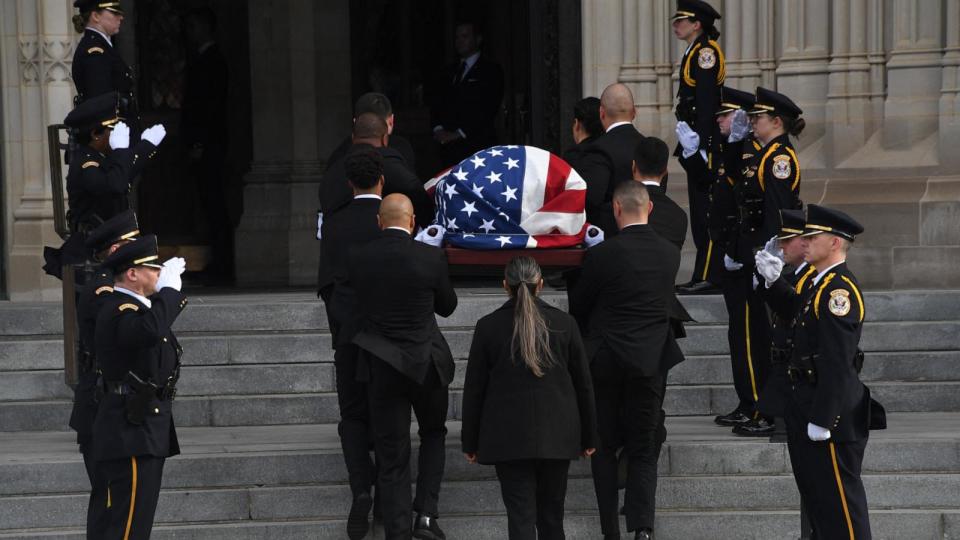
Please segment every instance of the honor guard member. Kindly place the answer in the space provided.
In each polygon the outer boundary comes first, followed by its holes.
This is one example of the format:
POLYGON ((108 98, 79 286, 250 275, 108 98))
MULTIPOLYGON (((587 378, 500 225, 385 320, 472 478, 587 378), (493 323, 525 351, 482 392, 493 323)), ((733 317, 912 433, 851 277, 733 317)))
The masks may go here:
POLYGON ((720 90, 725 78, 725 59, 717 40, 720 34, 713 23, 722 17, 710 4, 701 0, 679 0, 677 11, 672 18, 673 34, 679 39, 687 42, 688 46, 681 59, 676 111, 679 144, 675 153, 687 174, 691 232, 697 251, 693 275, 690 281, 680 287, 680 291, 689 294, 699 294, 718 291, 711 281, 711 271, 719 270, 718 262, 709 260, 719 254, 713 249, 708 233, 707 218, 710 188, 717 169, 720 138, 715 116, 720 104, 720 90))
MULTIPOLYGON (((834 539, 847 538, 867 539, 871 537, 866 495, 861 478, 861 466, 871 424, 871 402, 869 389, 858 379, 863 357, 858 348, 866 312, 861 291, 854 275, 844 261, 855 236, 863 232, 863 227, 843 212, 811 204, 808 210, 805 233, 809 238, 806 260, 817 268, 810 293, 806 295, 796 321, 794 346, 788 368, 790 383, 785 409, 789 454, 802 502, 809 511, 814 538, 834 539)), ((883 408, 872 411, 879 417, 883 408)))
POLYGON ((72 66, 72 76, 77 92, 76 100, 77 104, 106 93, 117 92, 120 98, 120 109, 122 118, 129 124, 137 128, 140 123, 134 93, 135 84, 132 73, 114 46, 112 39, 119 31, 125 16, 119 1, 91 0, 75 0, 74 5, 80 12, 73 17, 75 31, 83 34, 75 50, 72 66))
POLYGON ((760 420, 755 408, 769 371, 769 321, 763 302, 753 287, 754 253, 763 248, 766 242, 780 230, 779 210, 800 208, 799 190, 801 173, 797 156, 789 139, 789 135, 798 136, 806 123, 800 116, 803 112, 787 96, 762 88, 757 88, 755 107, 749 111, 754 137, 762 147, 744 165, 733 189, 738 209, 737 230, 728 247, 724 260, 728 281, 725 291, 725 302, 731 317, 731 360, 734 384, 740 402, 733 412, 715 418, 716 424, 732 426, 760 420))
POLYGON ((92 538, 133 540, 149 538, 159 495, 164 460, 180 452, 172 415, 172 404, 180 371, 182 350, 170 328, 187 303, 186 297, 180 290, 185 261, 180 258, 171 259, 161 266, 159 261, 156 236, 150 235, 121 246, 102 263, 114 273, 114 291, 106 297, 97 318, 95 335, 97 362, 102 374, 105 392, 94 423, 93 439, 94 455, 97 462, 95 476, 106 498, 98 502, 104 510, 97 523, 88 524, 88 529, 95 531, 92 538))
POLYGON ((130 128, 120 120, 119 96, 112 92, 85 101, 68 114, 63 122, 74 131, 74 139, 77 145, 71 156, 67 179, 68 207, 67 219, 72 234, 85 234, 100 224, 130 207, 129 194, 131 184, 155 154, 158 146, 165 136, 165 128, 158 124, 144 131, 140 140, 131 146, 130 137, 130 128))

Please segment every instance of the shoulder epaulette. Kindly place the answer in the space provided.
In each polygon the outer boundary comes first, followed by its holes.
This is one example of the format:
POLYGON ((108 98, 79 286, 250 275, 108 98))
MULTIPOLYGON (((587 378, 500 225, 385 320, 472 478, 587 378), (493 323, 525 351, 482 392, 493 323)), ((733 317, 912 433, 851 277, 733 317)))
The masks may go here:
POLYGON ((125 303, 119 306, 119 311, 122 312, 128 310, 139 311, 139 307, 135 304, 131 303, 125 303))
POLYGON ((104 49, 98 46, 96 46, 88 48, 86 52, 89 54, 101 54, 105 52, 104 49))
POLYGON ((87 161, 82 164, 82 169, 85 169, 91 167, 100 167, 100 163, 96 161, 92 160, 88 161, 87 161))
POLYGON ((95 290, 95 295, 99 296, 100 294, 113 292, 114 291, 113 287, 109 286, 102 286, 95 290))

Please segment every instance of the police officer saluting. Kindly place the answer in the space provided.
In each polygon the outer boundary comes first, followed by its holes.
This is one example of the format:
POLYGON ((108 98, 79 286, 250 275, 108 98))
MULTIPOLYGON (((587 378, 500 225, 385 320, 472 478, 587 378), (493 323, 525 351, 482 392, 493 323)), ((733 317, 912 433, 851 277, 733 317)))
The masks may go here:
MULTIPOLYGON (((869 389, 858 379, 863 357, 858 348, 865 314, 864 300, 855 276, 844 262, 855 236, 863 232, 863 227, 844 212, 810 204, 804 234, 809 237, 806 260, 818 269, 795 322, 794 346, 788 366, 790 385, 785 405, 785 414, 791 463, 803 503, 809 511, 815 538, 846 538, 869 539, 871 535, 865 490, 861 478, 861 467, 871 422, 871 402, 869 389)), ((768 282, 781 272, 774 258, 758 256, 758 271, 768 282)), ((878 407, 873 413, 880 417, 883 409, 878 407)))
POLYGON ((103 486, 104 500, 95 502, 105 509, 97 523, 88 524, 88 530, 94 531, 90 538, 128 539, 149 539, 159 494, 165 458, 179 454, 179 447, 172 416, 172 402, 180 370, 181 349, 170 327, 188 302, 180 290, 185 261, 179 257, 159 265, 156 236, 148 235, 120 247, 104 261, 103 266, 114 272, 114 290, 105 298, 96 323, 96 353, 104 384, 105 394, 100 404, 94 424, 94 456, 97 461, 95 479, 103 486))

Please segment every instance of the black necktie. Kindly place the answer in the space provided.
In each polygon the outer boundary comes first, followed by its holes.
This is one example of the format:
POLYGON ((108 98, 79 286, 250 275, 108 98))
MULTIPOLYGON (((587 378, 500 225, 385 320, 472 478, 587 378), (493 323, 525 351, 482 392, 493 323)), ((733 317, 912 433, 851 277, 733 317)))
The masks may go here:
POLYGON ((464 72, 467 66, 466 61, 462 61, 460 65, 459 70, 454 80, 454 84, 457 85, 461 83, 464 76, 464 72))

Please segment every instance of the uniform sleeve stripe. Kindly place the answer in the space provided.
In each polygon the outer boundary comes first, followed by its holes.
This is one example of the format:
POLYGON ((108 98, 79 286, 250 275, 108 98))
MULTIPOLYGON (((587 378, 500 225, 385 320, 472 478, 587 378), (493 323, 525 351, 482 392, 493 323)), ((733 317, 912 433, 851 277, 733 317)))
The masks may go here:
POLYGON ((113 288, 109 286, 103 286, 96 289, 95 294, 95 295, 99 295, 103 293, 112 292, 113 292, 113 288))
POLYGON ((815 297, 814 304, 814 308, 815 316, 819 319, 819 304, 822 293, 835 276, 835 273, 829 273, 823 281, 819 288, 815 297))
POLYGON ((848 284, 853 291, 857 299, 858 303, 860 307, 860 312, 859 321, 862 322, 865 317, 865 309, 862 296, 857 286, 850 279, 845 276, 841 276, 844 281, 848 284))
POLYGON ((790 154, 794 161, 796 169, 796 176, 795 180, 791 186, 791 190, 794 191, 798 188, 800 182, 801 174, 799 161, 797 156, 794 150, 788 146, 784 146, 784 149, 790 154))
POLYGON ((780 143, 774 143, 767 152, 766 152, 761 160, 758 171, 758 180, 760 184, 762 191, 765 191, 765 183, 763 174, 765 167, 765 163, 768 157, 773 153, 780 147, 780 143))
POLYGON ((690 65, 694 56, 697 51, 702 45, 698 42, 691 50, 687 56, 684 63, 682 71, 682 76, 685 82, 688 86, 695 87, 696 83, 695 79, 691 78, 690 73, 690 65))
POLYGON ((808 278, 813 275, 816 270, 811 264, 807 271, 801 278, 798 282, 795 290, 797 294, 801 294, 805 283, 808 278))
POLYGON ((723 84, 725 77, 725 58, 721 48, 717 42, 713 40, 708 40, 708 42, 717 52, 718 59, 719 63, 717 78, 717 82, 718 86, 723 84))

